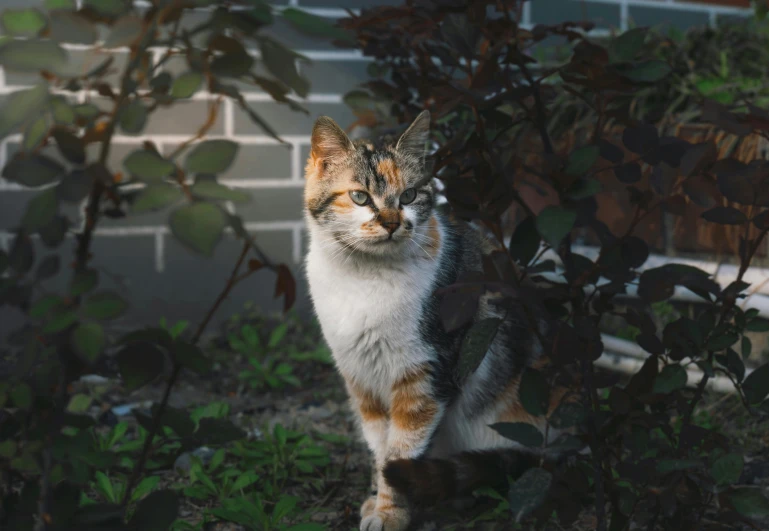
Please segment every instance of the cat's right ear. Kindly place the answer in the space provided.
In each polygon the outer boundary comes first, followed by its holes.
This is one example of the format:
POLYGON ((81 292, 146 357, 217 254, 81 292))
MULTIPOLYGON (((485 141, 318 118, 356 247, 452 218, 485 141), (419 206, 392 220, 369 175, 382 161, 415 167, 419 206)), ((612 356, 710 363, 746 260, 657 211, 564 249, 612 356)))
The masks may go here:
POLYGON ((324 165, 342 160, 353 152, 355 148, 352 142, 344 131, 330 117, 322 116, 317 119, 313 128, 311 140, 311 156, 316 162, 320 162, 324 165))

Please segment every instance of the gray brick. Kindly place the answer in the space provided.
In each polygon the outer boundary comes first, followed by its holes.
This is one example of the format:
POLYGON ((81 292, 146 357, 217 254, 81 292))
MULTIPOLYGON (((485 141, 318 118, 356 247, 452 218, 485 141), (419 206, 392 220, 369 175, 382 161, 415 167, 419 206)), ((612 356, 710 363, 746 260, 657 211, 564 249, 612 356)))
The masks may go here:
POLYGON ((600 27, 618 27, 620 23, 620 10, 619 5, 615 5, 577 0, 536 0, 531 2, 531 21, 535 24, 555 24, 567 21, 591 21, 600 27))
MULTIPOLYGON (((213 257, 208 259, 193 254, 170 237, 166 242, 166 268, 162 276, 166 281, 155 295, 153 312, 157 313, 161 312, 176 319, 188 319, 196 323, 200 321, 222 289, 229 275, 241 249, 241 243, 229 236, 220 243, 213 257)), ((220 321, 241 310, 245 302, 252 301, 265 311, 274 311, 281 308, 282 300, 273 299, 275 276, 270 271, 262 271, 253 275, 237 287, 223 304, 215 318, 220 321)), ((288 256, 290 261, 291 235, 286 230, 277 233, 267 232, 254 234, 256 241, 270 257, 280 262, 282 256, 288 256)), ((306 290, 302 288, 303 295, 306 290)))
POLYGON ((131 303, 127 314, 113 323, 115 326, 145 324, 157 324, 160 316, 153 312, 156 295, 168 282, 168 278, 156 271, 155 262, 155 240, 153 235, 122 236, 118 237, 98 235, 92 241, 93 266, 100 271, 100 288, 115 290, 126 298, 131 303))
POLYGON ((236 212, 247 222, 288 221, 302 220, 303 216, 303 188, 258 189, 252 190, 244 189, 244 191, 252 195, 252 200, 247 203, 235 204, 236 212))
POLYGON ((709 15, 705 12, 698 12, 667 9, 661 9, 650 7, 630 6, 628 13, 628 22, 631 26, 640 26, 659 27, 667 29, 674 28, 680 30, 685 30, 695 26, 701 26, 709 24, 709 15))
MULTIPOLYGON (((302 104, 310 114, 293 111, 283 105, 272 102, 251 102, 252 108, 269 124, 280 134, 301 135, 310 135, 315 120, 318 116, 325 115, 332 117, 344 128, 354 122, 355 118, 351 110, 343 104, 309 103, 302 104)), ((253 134, 264 135, 264 131, 257 125, 253 123, 247 115, 240 109, 236 108, 234 121, 236 134, 253 134)))
MULTIPOLYGON (((192 137, 208 118, 208 101, 180 101, 169 107, 161 107, 150 114, 146 126, 140 135, 184 134, 192 137)), ((224 130, 223 124, 224 120, 224 106, 222 105, 219 110, 215 123, 208 132, 213 135, 223 134, 224 130)), ((91 101, 104 110, 111 110, 112 106, 111 102, 102 98, 95 98, 91 101)))
MULTIPOLYGON (((231 167, 225 172, 218 176, 223 179, 288 179, 291 175, 291 145, 251 145, 241 144, 236 158, 231 167)), ((167 155, 175 149, 176 145, 167 145, 164 151, 167 155)), ((183 162, 184 155, 180 158, 183 162)))
MULTIPOLYGON (((264 28, 261 33, 275 38, 285 45, 294 50, 338 50, 329 39, 319 38, 308 35, 295 29, 281 17, 275 17, 274 25, 264 28)), ((327 22, 331 24, 335 24, 337 20, 328 18, 327 22)), ((326 7, 329 7, 327 3, 326 7)))
MULTIPOLYGON (((96 53, 92 50, 68 50, 69 58, 68 62, 59 66, 53 73, 63 76, 83 75, 103 62, 110 54, 103 52, 96 53)), ((117 88, 123 70, 127 64, 128 54, 124 52, 111 53, 115 58, 109 70, 109 74, 105 76, 102 80, 117 88)), ((40 81, 40 76, 36 73, 25 73, 6 71, 6 85, 33 85, 40 81)))
POLYGON ((316 61, 311 64, 301 64, 302 74, 306 76, 310 82, 310 89, 312 93, 335 93, 344 94, 354 89, 363 82, 368 80, 367 68, 370 62, 364 61, 316 61))
MULTIPOLYGON (((19 226, 22 217, 26 210, 29 201, 42 192, 35 190, 10 191, 0 192, 0 230, 8 230, 19 226)), ((79 206, 69 203, 61 203, 59 206, 59 212, 64 215, 75 224, 79 219, 79 206)))

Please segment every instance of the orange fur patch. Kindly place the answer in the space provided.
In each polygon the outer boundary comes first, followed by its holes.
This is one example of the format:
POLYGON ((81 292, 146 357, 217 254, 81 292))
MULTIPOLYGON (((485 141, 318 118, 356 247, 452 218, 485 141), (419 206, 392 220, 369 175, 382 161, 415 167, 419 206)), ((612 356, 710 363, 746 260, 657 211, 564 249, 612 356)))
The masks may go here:
POLYGON ((391 158, 387 158, 378 163, 377 168, 377 172, 382 175, 390 186, 396 188, 402 188, 404 185, 399 168, 396 166, 395 161, 391 158))
POLYGON ((393 392, 391 410, 391 416, 394 424, 397 428, 407 431, 415 431, 425 428, 433 419, 438 412, 438 404, 434 399, 424 393, 423 385, 428 376, 427 366, 423 366, 406 374, 403 378, 395 383, 392 388, 393 392))
POLYGON ((428 243, 425 246, 429 253, 433 258, 436 257, 440 248, 441 240, 441 236, 438 227, 438 222, 436 217, 432 216, 429 221, 428 228, 426 233, 429 239, 428 243))
POLYGON ((388 417, 388 412, 386 407, 383 402, 369 391, 362 388, 356 385, 349 385, 350 391, 354 396, 357 401, 358 407, 362 418, 365 422, 369 422, 383 419, 388 417))
POLYGON ((541 420, 528 413, 520 401, 518 394, 520 382, 520 376, 515 376, 510 382, 506 388, 500 395, 498 401, 502 406, 496 422, 522 422, 538 426, 541 420))

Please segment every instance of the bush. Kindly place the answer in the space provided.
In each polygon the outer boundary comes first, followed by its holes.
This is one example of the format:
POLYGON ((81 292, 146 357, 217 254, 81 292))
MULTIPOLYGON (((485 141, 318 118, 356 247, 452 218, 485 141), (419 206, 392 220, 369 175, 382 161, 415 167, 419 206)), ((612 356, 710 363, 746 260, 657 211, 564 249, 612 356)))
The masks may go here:
MULTIPOLYGON (((554 326, 552 337, 539 337, 551 362, 545 369, 524 373, 519 397, 528 414, 542 416, 553 385, 568 382, 580 390, 573 403, 565 401, 547 418, 553 428, 579 427, 577 434, 558 437, 553 446, 572 457, 552 471, 532 470, 511 484, 508 504, 515 519, 532 514, 543 525, 555 513, 563 527, 572 524, 585 504, 594 506, 597 529, 660 528, 733 528, 738 521, 757 528, 754 522, 769 517, 769 503, 758 489, 738 484, 745 456, 728 438, 692 422, 709 381, 718 374, 731 379, 746 409, 759 419, 769 418, 769 364, 758 367, 747 378, 744 360, 752 350, 744 332, 767 329, 756 310, 744 310, 735 303, 745 297, 744 275, 769 230, 769 164, 764 160, 719 159, 713 141, 696 144, 660 134, 655 124, 641 121, 630 104, 640 93, 665 110, 667 95, 654 91, 668 82, 676 45, 639 27, 609 39, 590 39, 591 23, 568 22, 525 29, 519 26, 522 2, 409 2, 404 6, 375 8, 345 20, 342 26, 355 32, 360 49, 375 60, 369 71, 376 77, 345 97, 359 119, 355 125, 390 131, 429 108, 434 118, 433 168, 456 215, 481 223, 502 247, 485 258, 483 273, 442 291, 444 327, 470 326, 470 334, 490 322, 471 323, 479 297, 490 290, 501 295, 496 302, 503 308, 513 300, 523 301, 530 316, 546 312, 554 326), (650 248, 634 231, 645 218, 660 211, 679 216, 705 196, 711 204, 702 222, 740 227, 739 276, 724 288, 698 268, 677 264, 642 270, 650 248), (596 370, 594 363, 603 351, 599 327, 604 316, 619 316, 638 331, 634 338, 650 356, 627 383, 596 370), (614 234, 597 217, 596 197, 603 193, 597 175, 611 171, 623 185, 634 212, 626 230, 614 234), (649 305, 669 299, 680 285, 703 298, 694 316, 679 316, 659 330, 651 318, 649 305), (574 126, 558 103, 579 100, 594 118, 571 150, 560 136, 574 126), (573 237, 580 230, 600 242, 599 258, 592 260, 573 251, 573 237), (635 284, 646 308, 619 311, 614 299, 635 284), (572 53, 560 63, 542 50, 555 40, 567 41, 572 53), (512 205, 526 213, 511 235, 505 233, 504 215, 512 205), (563 265, 557 280, 541 275, 557 265, 539 258, 550 249, 563 265), (687 367, 697 365, 703 375, 693 388, 687 386, 687 367), (535 205, 530 198, 551 198, 535 205), (589 455, 574 452, 589 447, 589 455)), ((698 107, 698 119, 738 138, 754 133, 769 139, 769 113, 742 91, 723 104, 691 93, 689 103, 698 107)), ((545 440, 524 424, 497 426, 502 434, 526 446, 547 447, 545 440)), ((467 366, 477 367, 485 347, 463 350, 467 366)), ((480 329, 477 337, 494 337, 480 329)))
MULTIPOLYGON (((223 418, 191 419, 187 412, 167 406, 174 386, 184 369, 206 374, 212 364, 197 344, 222 301, 241 280, 263 268, 276 274, 276 296, 284 296, 286 310, 293 305, 295 284, 286 265, 273 263, 255 244, 239 218, 223 209, 222 201, 243 201, 244 195, 217 182, 216 176, 227 169, 237 155, 238 144, 226 139, 204 140, 225 99, 241 107, 267 134, 281 140, 239 92, 239 82, 259 86, 275 100, 298 112, 306 112, 292 97, 306 95, 309 87, 295 65, 303 58, 262 31, 279 15, 301 30, 334 38, 345 35, 305 12, 290 8, 278 12, 263 2, 86 2, 77 10, 74 2, 50 2, 51 11, 29 8, 4 10, 1 19, 7 35, 0 45, 0 64, 8 71, 41 74, 36 85, 9 95, 0 114, 0 139, 20 130, 22 148, 2 169, 3 178, 19 186, 39 190, 19 221, 8 253, 0 252, 0 304, 13 306, 27 315, 24 326, 12 334, 2 363, 11 371, 0 384, 0 469, 3 493, 0 527, 4 529, 167 529, 177 518, 178 494, 146 475, 148 466, 171 465, 180 454, 205 444, 218 445, 245 437, 244 431, 223 418), (185 247, 204 256, 211 256, 227 230, 243 242, 242 251, 222 292, 190 334, 181 333, 186 325, 136 330, 115 341, 108 323, 125 312, 129 303, 117 292, 100 289, 99 272, 91 266, 93 233, 104 218, 117 218, 168 209, 170 231, 185 247), (115 364, 127 391, 165 379, 163 398, 148 415, 137 410, 138 432, 130 445, 121 442, 127 431, 126 424, 107 433, 81 407, 88 397, 72 396, 72 384, 84 374, 115 374, 115 364), (147 140, 122 161, 122 168, 109 167, 114 134, 141 135, 151 113, 199 94, 208 95, 209 113, 197 132, 167 155, 147 140), (66 66, 71 44, 94 46, 96 61, 88 71, 76 72, 66 66), (65 204, 86 202, 82 230, 67 218, 65 204), (69 285, 57 292, 47 284, 68 263, 69 285), (62 244, 71 231, 76 241, 74 257, 62 257, 62 244), (249 46, 258 47, 268 74, 257 73, 249 46), (127 65, 118 69, 113 51, 127 51, 127 65), (175 77, 163 68, 175 61, 185 70, 175 77), (53 251, 40 258, 34 238, 53 251), (206 18, 187 16, 200 5, 206 18)), ((284 528, 284 516, 294 512, 295 499, 284 498, 267 515, 260 499, 258 507, 265 529, 284 528)), ((235 514, 240 508, 221 509, 235 514)))

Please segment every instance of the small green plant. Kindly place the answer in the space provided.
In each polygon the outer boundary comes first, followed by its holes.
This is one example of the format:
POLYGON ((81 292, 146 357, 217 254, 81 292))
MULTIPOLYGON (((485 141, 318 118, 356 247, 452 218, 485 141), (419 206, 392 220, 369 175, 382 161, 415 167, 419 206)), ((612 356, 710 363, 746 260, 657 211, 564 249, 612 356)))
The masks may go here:
POLYGON ((199 499, 204 499, 212 497, 222 500, 230 498, 237 494, 244 495, 244 490, 253 485, 259 480, 258 473, 251 471, 243 471, 237 468, 222 469, 227 453, 222 447, 215 454, 206 468, 199 458, 193 456, 189 473, 190 485, 184 489, 184 494, 189 497, 199 499))
POLYGON ((244 469, 256 470, 262 478, 260 489, 267 497, 279 495, 287 484, 294 482, 306 483, 311 481, 311 475, 329 465, 328 451, 315 443, 309 435, 294 431, 286 430, 282 425, 276 424, 271 431, 266 431, 263 439, 254 441, 239 441, 234 444, 232 454, 244 469))
POLYGON ((225 500, 220 508, 212 509, 210 513, 222 520, 237 523, 252 531, 323 531, 325 526, 315 523, 301 523, 289 526, 285 521, 290 520, 292 515, 301 518, 296 509, 298 498, 291 496, 284 496, 279 499, 270 512, 268 512, 266 505, 258 494, 250 497, 243 497, 225 500))
POLYGON ((293 373, 294 368, 291 364, 279 360, 276 349, 285 336, 288 325, 284 323, 273 330, 266 345, 262 343, 254 327, 250 325, 244 325, 241 329, 239 337, 231 333, 228 337, 229 346, 236 352, 247 357, 250 368, 243 371, 239 374, 239 378, 245 382, 253 389, 261 389, 268 387, 275 389, 289 385, 297 387, 301 384, 299 380, 293 373))

